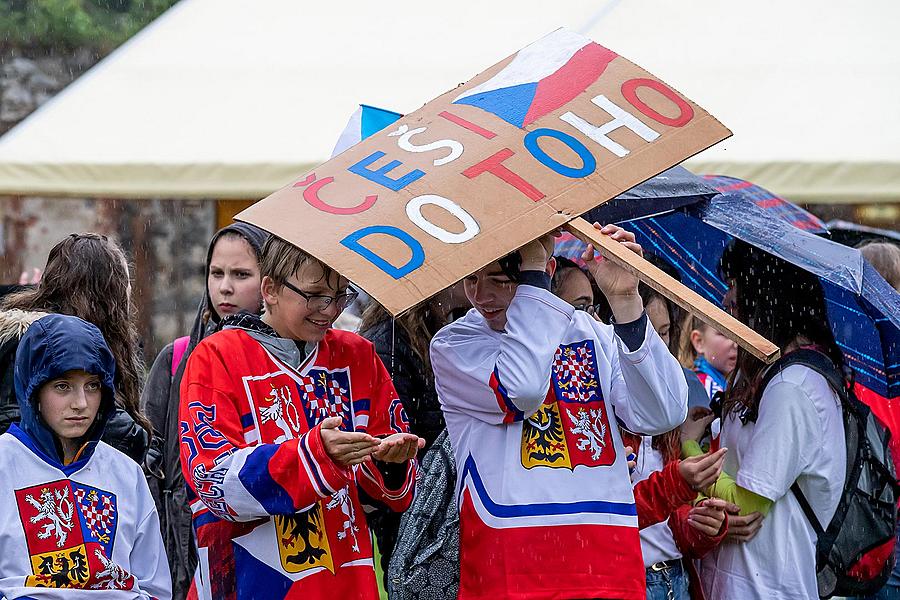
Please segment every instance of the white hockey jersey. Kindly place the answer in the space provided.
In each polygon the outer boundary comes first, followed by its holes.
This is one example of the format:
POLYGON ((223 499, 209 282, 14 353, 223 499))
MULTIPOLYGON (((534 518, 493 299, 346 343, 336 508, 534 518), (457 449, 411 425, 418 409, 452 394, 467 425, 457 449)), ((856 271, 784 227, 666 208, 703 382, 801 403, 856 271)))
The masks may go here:
POLYGON ((616 420, 635 433, 656 434, 675 428, 686 418, 687 386, 681 368, 648 322, 642 346, 630 353, 611 327, 598 322, 541 288, 521 284, 507 312, 506 332, 494 332, 476 310, 441 330, 432 341, 431 352, 436 384, 458 466, 458 495, 461 518, 461 598, 603 598, 644 599, 645 580, 632 487, 616 420))
POLYGON ((171 583, 156 510, 141 468, 125 455, 102 442, 98 443, 89 458, 77 461, 66 467, 51 463, 23 430, 14 425, 0 439, 0 468, 4 481, 0 493, 0 596, 12 600, 16 598, 45 599, 104 597, 110 600, 171 598, 171 583))

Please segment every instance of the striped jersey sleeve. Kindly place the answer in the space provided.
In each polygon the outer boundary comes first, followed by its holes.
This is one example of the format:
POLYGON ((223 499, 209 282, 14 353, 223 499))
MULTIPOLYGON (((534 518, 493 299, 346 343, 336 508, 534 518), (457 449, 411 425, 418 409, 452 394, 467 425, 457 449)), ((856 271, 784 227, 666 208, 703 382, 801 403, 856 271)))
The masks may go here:
POLYGON ((324 450, 318 425, 298 438, 277 444, 248 442, 245 438, 244 427, 239 400, 229 394, 229 390, 239 389, 218 353, 210 345, 201 343, 190 356, 184 374, 181 391, 182 402, 179 410, 181 462, 187 484, 209 511, 218 518, 234 521, 244 521, 272 515, 289 515, 308 508, 318 500, 332 495, 352 480, 352 472, 335 464, 324 450))

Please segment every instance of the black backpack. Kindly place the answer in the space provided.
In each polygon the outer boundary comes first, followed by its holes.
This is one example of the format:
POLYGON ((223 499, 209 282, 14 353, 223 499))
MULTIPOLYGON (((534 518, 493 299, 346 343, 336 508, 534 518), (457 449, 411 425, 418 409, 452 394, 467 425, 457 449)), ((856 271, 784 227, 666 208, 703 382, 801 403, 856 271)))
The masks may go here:
POLYGON ((878 420, 867 405, 861 402, 828 357, 814 350, 800 349, 784 356, 768 369, 759 388, 759 396, 775 375, 792 365, 803 365, 821 374, 835 391, 841 401, 846 440, 847 464, 844 488, 834 516, 824 529, 796 481, 791 488, 803 511, 817 535, 816 560, 818 592, 821 598, 830 598, 835 595, 852 596, 873 594, 883 587, 893 568, 896 539, 898 484, 889 446, 890 433, 878 420))

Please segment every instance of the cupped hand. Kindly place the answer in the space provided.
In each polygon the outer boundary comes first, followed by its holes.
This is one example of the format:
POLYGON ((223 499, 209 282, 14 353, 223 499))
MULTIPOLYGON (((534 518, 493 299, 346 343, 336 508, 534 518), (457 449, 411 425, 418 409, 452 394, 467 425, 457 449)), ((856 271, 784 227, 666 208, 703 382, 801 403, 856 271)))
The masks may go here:
POLYGON ((423 448, 425 444, 425 440, 411 433, 396 433, 380 440, 380 445, 372 455, 374 458, 383 462, 396 463, 403 463, 415 457, 419 449, 423 448))
POLYGON ((367 460, 380 446, 382 441, 368 434, 360 432, 349 432, 339 429, 342 422, 341 417, 330 417, 323 420, 320 425, 320 434, 326 453, 338 464, 345 467, 361 463, 367 460))

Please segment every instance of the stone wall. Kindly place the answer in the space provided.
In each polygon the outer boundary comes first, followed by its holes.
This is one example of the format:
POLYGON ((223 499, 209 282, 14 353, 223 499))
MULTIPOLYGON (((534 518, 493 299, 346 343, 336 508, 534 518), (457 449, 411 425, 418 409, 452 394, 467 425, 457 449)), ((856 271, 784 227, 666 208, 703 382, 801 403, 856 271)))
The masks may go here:
MULTIPOLYGON (((216 221, 216 201, 189 201, 173 199, 131 200, 0 196, 0 283, 16 283, 22 270, 44 266, 49 249, 69 233, 91 231, 105 234, 120 243, 131 261, 135 306, 148 367, 160 348, 174 338, 189 333, 196 307, 204 289, 204 266, 207 242, 213 233, 216 221)), ((10 129, 93 65, 99 58, 86 49, 67 56, 28 56, 20 51, 11 50, 0 54, 0 135, 10 129)))
POLYGON ((176 337, 189 333, 196 306, 203 293, 205 283, 204 268, 207 242, 212 235, 216 220, 216 205, 215 201, 151 200, 131 201, 100 199, 83 199, 0 196, 0 219, 3 233, 0 248, 0 283, 15 283, 23 270, 44 266, 48 252, 58 241, 70 233, 92 231, 106 235, 120 243, 131 261, 135 309, 147 359, 149 363, 161 347, 176 337))
POLYGON ((0 134, 4 133, 32 112, 98 61, 98 56, 86 48, 65 56, 28 56, 19 50, 10 50, 6 55, 0 55, 0 134))

